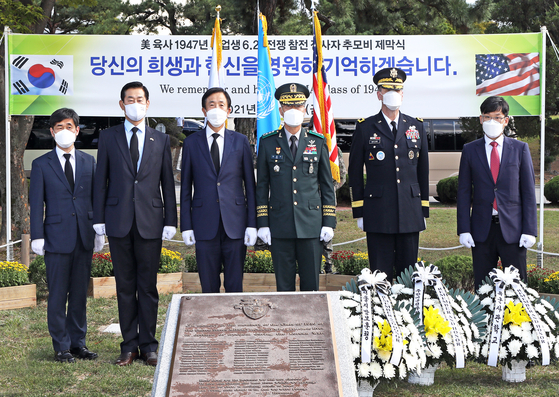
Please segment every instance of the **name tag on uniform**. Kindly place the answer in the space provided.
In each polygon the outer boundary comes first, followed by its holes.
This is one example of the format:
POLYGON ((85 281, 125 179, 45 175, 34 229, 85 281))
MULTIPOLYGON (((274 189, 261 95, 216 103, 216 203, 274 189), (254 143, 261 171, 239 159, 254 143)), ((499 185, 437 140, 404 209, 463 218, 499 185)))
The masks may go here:
POLYGON ((369 138, 369 145, 380 145, 381 141, 381 137, 377 136, 376 137, 376 133, 375 136, 369 138))
POLYGON ((274 154, 276 155, 271 155, 271 159, 274 160, 282 160, 284 159, 284 155, 282 154, 274 154))

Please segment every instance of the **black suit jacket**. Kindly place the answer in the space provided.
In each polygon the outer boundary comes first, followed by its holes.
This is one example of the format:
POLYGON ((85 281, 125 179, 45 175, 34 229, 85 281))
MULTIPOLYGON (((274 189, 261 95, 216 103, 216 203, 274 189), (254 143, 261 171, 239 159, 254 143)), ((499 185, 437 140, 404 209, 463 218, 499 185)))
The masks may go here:
POLYGON ((424 217, 429 216, 429 182, 428 141, 421 121, 399 112, 398 130, 395 138, 383 114, 380 112, 376 115, 358 121, 351 146, 348 171, 353 213, 354 218, 363 217, 364 231, 375 233, 405 233, 418 232, 425 229, 424 217), (363 170, 364 165, 366 169, 366 184, 364 183, 363 170))
POLYGON ((124 237, 130 231, 134 217, 140 234, 145 239, 161 238, 163 226, 177 226, 177 215, 175 189, 172 166, 169 136, 146 126, 144 147, 139 170, 137 175, 134 171, 123 124, 103 130, 100 134, 97 159, 98 163, 94 187, 94 224, 102 223, 106 224, 106 234, 110 237, 124 237))
POLYGON ((30 215, 31 239, 45 239, 44 251, 63 254, 72 252, 76 245, 76 239, 81 238, 85 250, 92 250, 94 241, 92 195, 95 166, 95 161, 93 157, 78 150, 74 151, 76 163, 74 191, 71 191, 55 149, 34 160, 32 164, 30 187, 30 215))

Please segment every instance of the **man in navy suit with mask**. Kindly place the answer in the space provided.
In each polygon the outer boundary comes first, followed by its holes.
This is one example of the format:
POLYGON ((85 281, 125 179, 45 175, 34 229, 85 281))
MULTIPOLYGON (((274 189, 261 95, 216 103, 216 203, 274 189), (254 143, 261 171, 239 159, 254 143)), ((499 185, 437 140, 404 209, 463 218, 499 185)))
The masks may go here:
POLYGON ((461 157, 457 198, 457 230, 462 245, 472 249, 472 254, 476 288, 480 286, 493 268, 497 267, 499 256, 503 267, 514 265, 519 271, 522 278, 526 283, 526 251, 536 242, 537 224, 537 210, 535 194, 535 181, 533 165, 528 145, 524 142, 504 136, 504 129, 509 121, 509 104, 501 97, 492 96, 486 99, 480 106, 481 113, 480 120, 484 133, 484 137, 465 145, 461 157))
POLYGON ((219 293, 221 284, 220 275, 223 266, 225 292, 242 292, 243 269, 247 246, 253 246, 257 237, 254 169, 251 150, 247 137, 239 133, 225 128, 225 122, 231 111, 231 100, 229 94, 221 88, 216 87, 206 91, 202 98, 202 110, 208 121, 206 128, 186 138, 183 144, 183 150, 181 170, 181 227, 183 239, 187 247, 196 243, 196 256, 201 284, 203 292, 219 293))
POLYGON ((32 249, 36 254, 44 256, 49 294, 48 298, 47 321, 55 352, 55 361, 73 363, 76 359, 96 359, 98 354, 89 350, 85 344, 87 327, 86 320, 86 301, 91 269, 92 251, 99 251, 103 248, 104 236, 95 236, 93 228, 93 214, 92 197, 95 161, 92 156, 75 149, 74 142, 79 133, 79 117, 73 109, 63 108, 54 112, 50 118, 50 131, 56 142, 55 149, 33 161, 30 184, 30 218, 32 249))
POLYGON ((175 190, 169 136, 149 127, 144 119, 149 106, 149 90, 140 82, 130 82, 123 87, 119 104, 126 117, 125 123, 100 132, 94 195, 94 227, 97 234, 108 236, 116 281, 120 328, 122 334, 121 353, 115 364, 121 366, 130 365, 138 357, 149 365, 156 366, 158 342, 155 337, 158 306, 157 275, 163 239, 172 239, 176 232, 177 216, 175 190))

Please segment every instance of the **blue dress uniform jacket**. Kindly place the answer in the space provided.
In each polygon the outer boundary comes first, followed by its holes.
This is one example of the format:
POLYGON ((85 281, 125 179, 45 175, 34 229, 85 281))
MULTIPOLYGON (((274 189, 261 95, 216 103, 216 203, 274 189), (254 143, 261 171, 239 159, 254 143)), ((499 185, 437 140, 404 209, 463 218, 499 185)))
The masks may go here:
POLYGON ((419 232, 425 229, 424 217, 429 217, 429 182, 428 141, 421 121, 399 112, 398 130, 395 138, 383 115, 381 111, 378 114, 358 121, 353 138, 349 160, 349 183, 354 218, 363 217, 364 232, 389 234, 419 232), (364 183, 363 170, 364 164, 366 169, 366 184, 364 183))
POLYGON ((319 238, 322 226, 336 228, 335 206, 335 196, 326 141, 322 135, 302 129, 297 152, 294 160, 289 148, 285 130, 283 128, 261 136, 257 164, 258 174, 256 192, 257 214, 257 227, 270 227, 272 238, 319 238))

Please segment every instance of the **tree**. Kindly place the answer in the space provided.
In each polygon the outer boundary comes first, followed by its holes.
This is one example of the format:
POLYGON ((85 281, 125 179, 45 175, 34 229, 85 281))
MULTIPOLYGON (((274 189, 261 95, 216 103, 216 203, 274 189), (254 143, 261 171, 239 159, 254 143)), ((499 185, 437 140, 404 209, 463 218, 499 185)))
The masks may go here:
MULTIPOLYGON (((29 233, 29 217, 28 188, 23 165, 23 156, 34 118, 30 116, 11 117, 10 127, 11 131, 10 141, 11 149, 11 198, 6 197, 6 134, 4 122, 0 126, 0 205, 4 210, 7 198, 11 200, 12 210, 12 235, 17 240, 22 233, 29 233)), ((41 7, 37 7, 30 1, 0 0, 1 11, 0 16, 2 32, 5 26, 9 26, 14 32, 30 33, 44 30, 43 17, 49 13, 55 0, 44 0, 41 7)), ((4 67, 5 63, 3 46, 0 50, 0 109, 2 120, 6 120, 5 107, 5 91, 6 83, 4 79, 4 67)), ((0 242, 5 242, 6 232, 6 211, 2 211, 2 225, 0 229, 0 242)), ((7 46, 7 39, 2 44, 7 46)))

